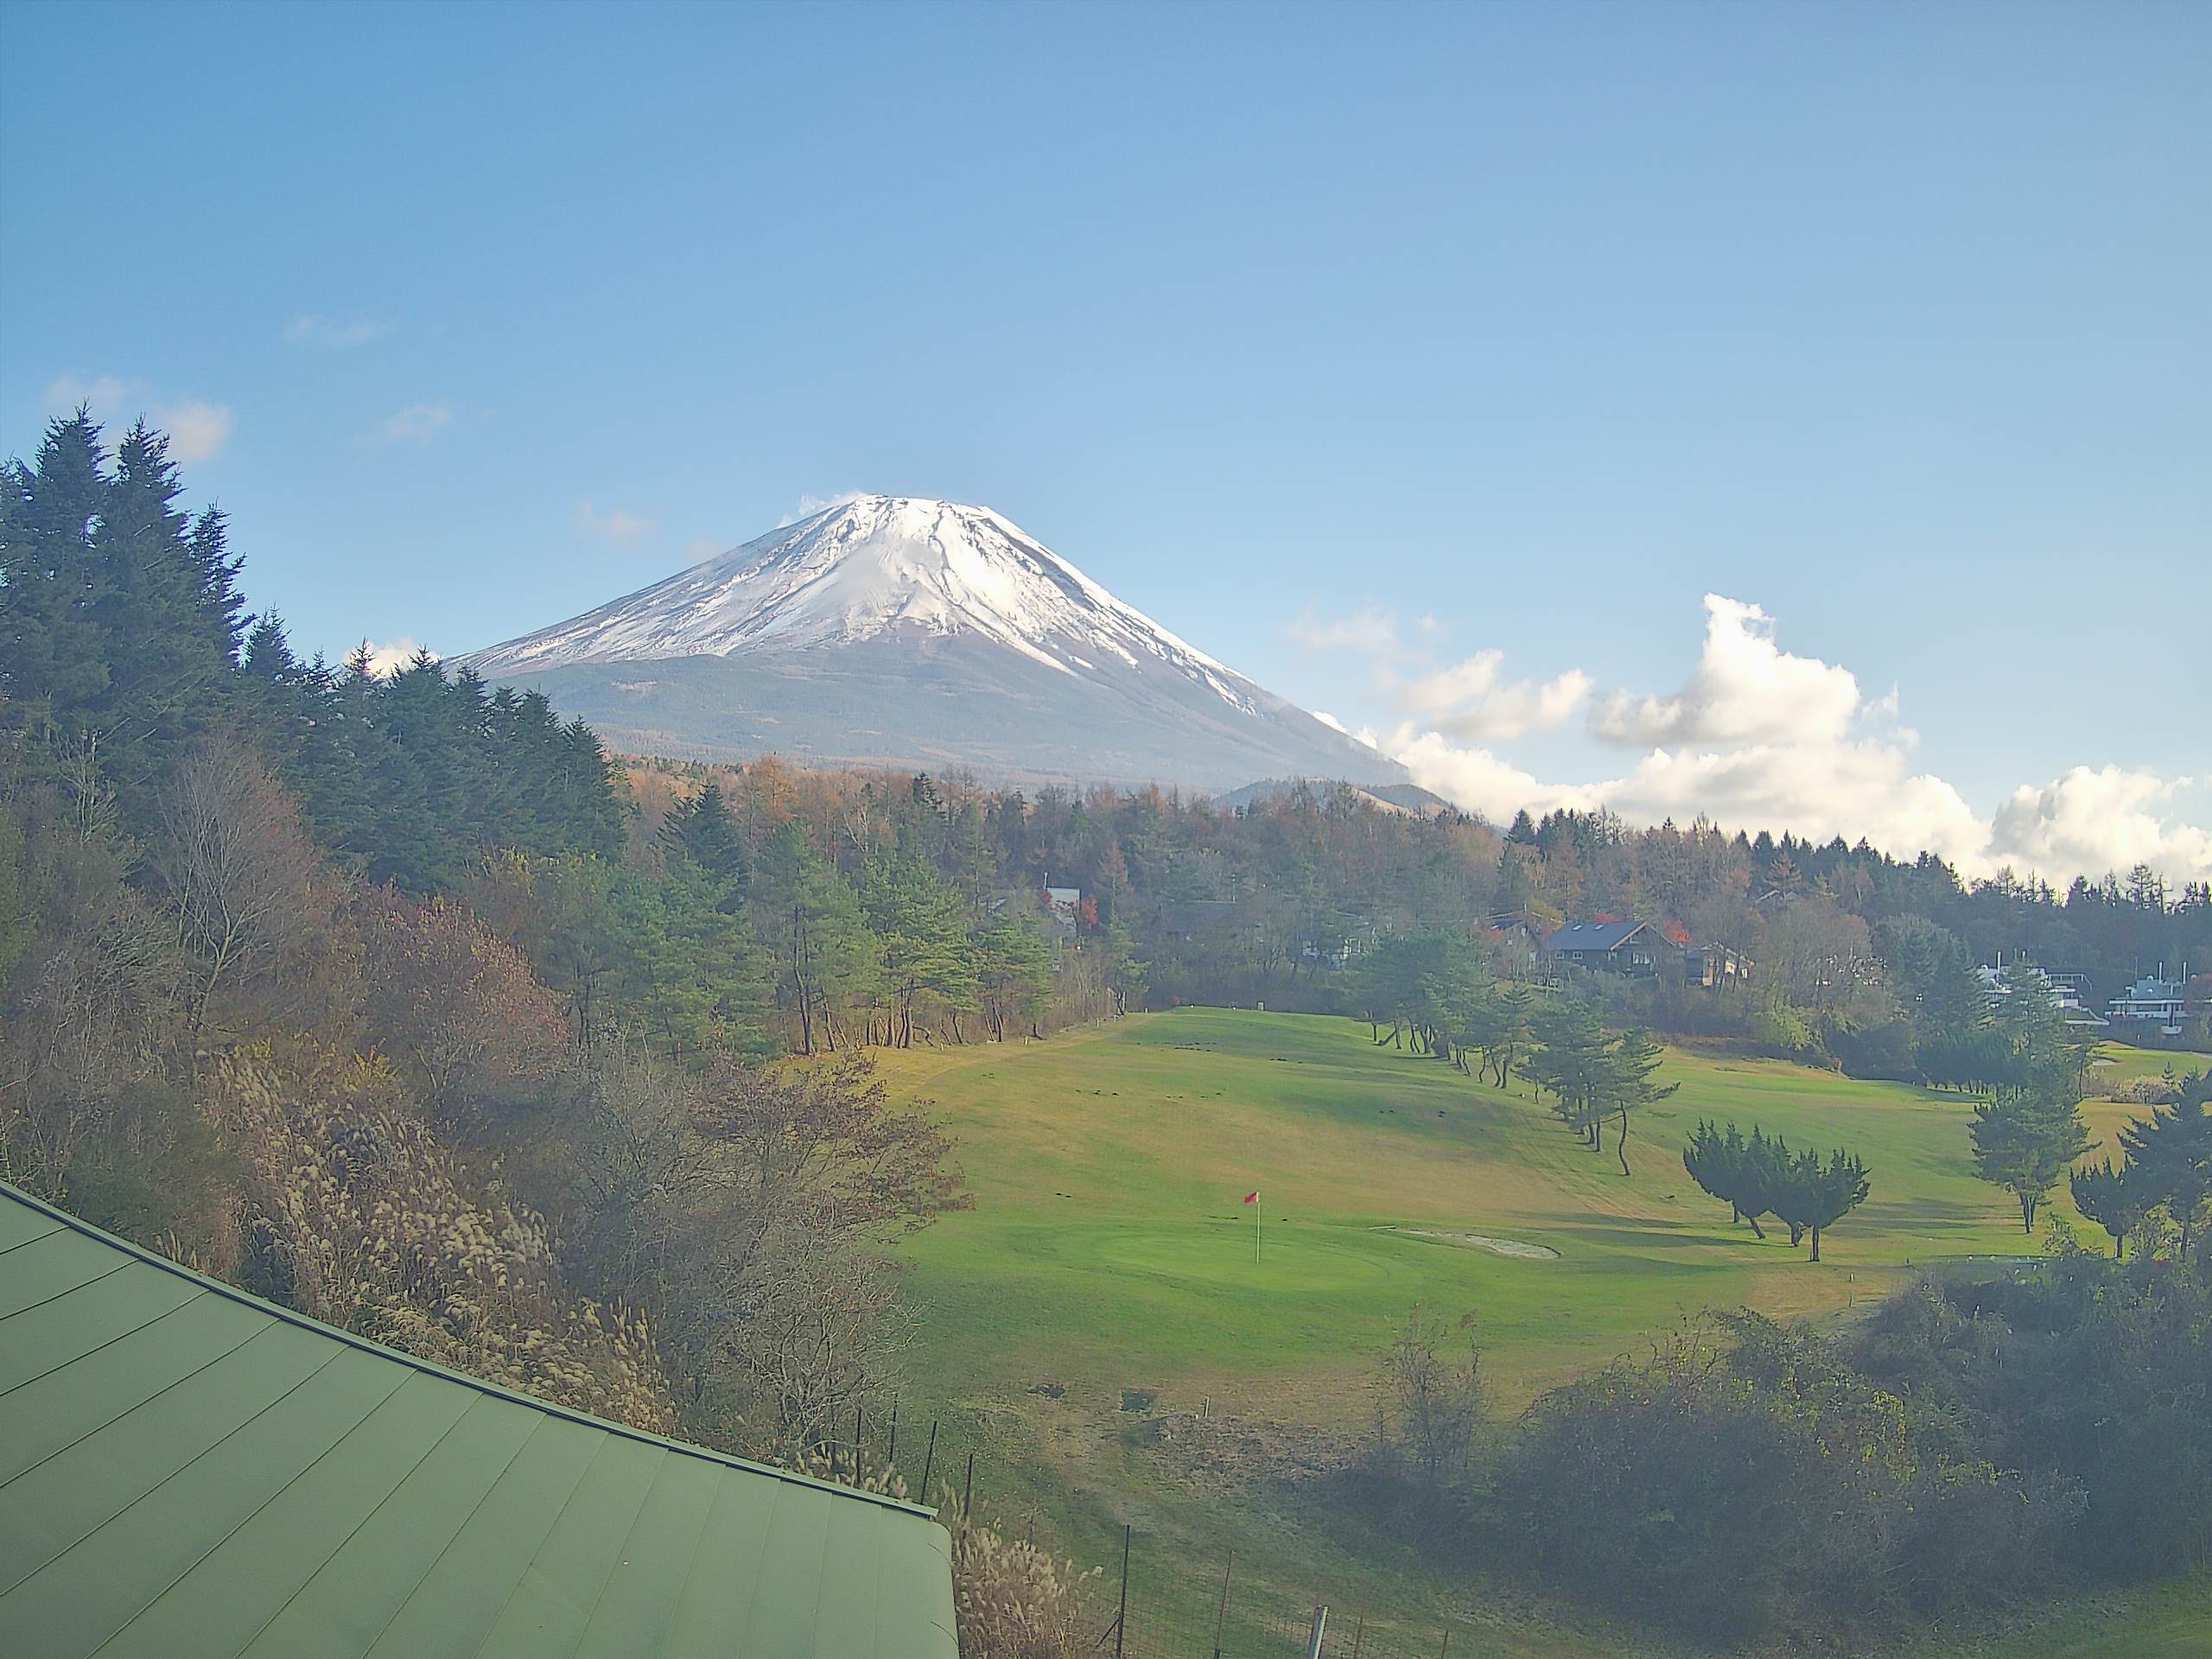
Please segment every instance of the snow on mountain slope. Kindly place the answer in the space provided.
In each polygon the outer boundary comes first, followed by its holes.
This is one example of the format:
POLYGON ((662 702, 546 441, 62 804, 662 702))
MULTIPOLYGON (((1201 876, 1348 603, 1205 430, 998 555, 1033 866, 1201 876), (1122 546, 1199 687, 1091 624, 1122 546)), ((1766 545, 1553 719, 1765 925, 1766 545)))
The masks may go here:
POLYGON ((1121 601, 1002 517, 985 508, 914 498, 868 496, 832 507, 581 616, 462 658, 487 679, 534 685, 623 747, 699 758, 738 758, 771 749, 819 763, 963 765, 1004 776, 1222 785, 1287 772, 1402 782, 1404 770, 1236 672, 1121 601))
POLYGON ((980 634, 1063 673, 1096 672, 1095 657, 1109 656, 1133 668, 1149 658, 1205 685, 1233 706, 1252 709, 1251 683, 1119 600, 998 514, 984 508, 913 498, 870 496, 847 502, 710 559, 654 586, 554 627, 486 651, 470 660, 487 677, 590 663, 728 654, 743 648, 790 649, 849 643, 887 633, 980 634))

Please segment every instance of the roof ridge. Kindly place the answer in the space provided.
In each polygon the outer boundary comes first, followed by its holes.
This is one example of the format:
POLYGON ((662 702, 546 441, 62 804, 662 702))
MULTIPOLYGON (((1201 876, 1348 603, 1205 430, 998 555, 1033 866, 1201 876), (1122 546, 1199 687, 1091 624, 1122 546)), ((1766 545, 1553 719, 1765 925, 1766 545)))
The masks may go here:
POLYGON ((922 1504, 858 1489, 612 1421, 432 1362, 282 1306, 107 1231, 0 1179, 0 1194, 98 1243, 273 1319, 423 1373, 465 1386, 483 1394, 629 1440, 789 1484, 868 1503, 935 1522, 937 1512, 922 1504))

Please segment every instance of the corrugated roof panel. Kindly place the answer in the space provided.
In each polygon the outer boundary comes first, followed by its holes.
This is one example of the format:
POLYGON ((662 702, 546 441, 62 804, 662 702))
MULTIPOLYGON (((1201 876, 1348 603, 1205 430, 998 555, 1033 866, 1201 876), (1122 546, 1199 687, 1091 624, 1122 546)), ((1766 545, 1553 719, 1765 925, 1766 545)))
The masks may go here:
POLYGON ((550 1417, 542 1420, 501 1478, 377 1640, 370 1653, 402 1659, 437 1652, 475 1654, 506 1605, 535 1551, 552 1529, 606 1438, 581 1425, 550 1417))
POLYGON ((186 1281, 134 1262, 75 1293, 22 1312, 10 1324, 10 1341, 0 1351, 0 1393, 3 1393, 134 1333, 205 1293, 186 1281))
POLYGON ((929 1539, 930 1553, 914 1550, 887 1551, 882 1560, 877 1652, 895 1652, 899 1639, 898 1620, 901 1611, 918 1604, 929 1606, 937 1648, 946 1653, 957 1652, 957 1618, 951 1591, 950 1538, 941 1528, 929 1539))
MULTIPOLYGON (((658 1650, 676 1613, 700 1538, 717 1492, 728 1472, 695 1459, 672 1457, 663 1465, 651 1497, 626 1537, 575 1650, 576 1659, 622 1659, 642 1645, 658 1650)), ((868 1525, 875 1526, 874 1512, 861 1511, 868 1525)))
POLYGON ((240 1653, 325 1562, 458 1416, 463 1402, 397 1368, 379 1381, 384 1392, 371 1411, 279 1492, 226 1535, 199 1568, 167 1589, 111 1639, 101 1659, 163 1659, 163 1656, 228 1656, 240 1653))
MULTIPOLYGON (((161 1320, 0 1395, 0 1514, 20 1501, 15 1484, 24 1474, 80 1440, 111 1425, 147 1399, 205 1369, 266 1327, 249 1310, 218 1300, 212 1306, 194 1306, 200 1317, 183 1321, 161 1320)), ((0 1560, 0 1592, 15 1580, 0 1560)), ((12 1328, 13 1319, 0 1319, 0 1331, 12 1328)))
POLYGON ((813 1491, 798 1491, 785 1495, 779 1503, 777 1522, 765 1541, 760 1573, 761 1586, 779 1587, 777 1593, 756 1595, 740 1652, 747 1656, 789 1656, 791 1659, 834 1659, 815 1643, 825 1580, 842 1567, 829 1554, 829 1513, 830 1500, 813 1491))
POLYGON ((732 1634, 741 1630, 757 1590, 768 1535, 779 1521, 779 1510, 790 1488, 779 1485, 764 1493, 733 1477, 719 1483, 714 1503, 701 1528, 695 1554, 662 1649, 665 1659, 715 1659, 742 1652, 732 1634))
POLYGON ((668 1454, 655 1446, 611 1439, 563 1510, 551 1530, 531 1561, 520 1585, 479 1649, 486 1659, 574 1650, 616 1562, 623 1541, 651 1493, 668 1454))
POLYGON ((101 1276, 124 1270, 128 1262, 75 1231, 56 1229, 26 1243, 1 1258, 7 1270, 0 1278, 0 1319, 66 1294, 101 1276))
POLYGON ((20 1205, 0 1205, 0 1253, 5 1253, 29 1241, 62 1230, 63 1224, 41 1211, 20 1205))
MULTIPOLYGON (((51 1544, 37 1559, 48 1561, 105 1524, 123 1523, 138 1502, 339 1357, 329 1345, 296 1328, 270 1324, 207 1364, 149 1395, 115 1418, 79 1438, 10 1484, 10 1494, 29 1512, 31 1549, 51 1544)), ((259 1454, 251 1440, 221 1460, 222 1467, 241 1471, 257 1469, 259 1454)))
POLYGON ((526 1412, 496 1398, 480 1396, 418 1460, 384 1500, 245 1651, 259 1659, 357 1659, 366 1653, 512 1461, 533 1426, 526 1412))
POLYGON ((69 1659, 277 1659, 605 1654, 689 1659, 953 1659, 948 1535, 924 1510, 588 1419, 419 1362, 265 1304, 92 1230, 0 1184, 0 1624, 12 1649, 69 1659))
POLYGON ((836 1564, 823 1578, 817 1598, 814 1652, 826 1656, 868 1651, 878 1641, 877 1599, 880 1590, 880 1529, 865 1529, 839 1506, 830 1506, 827 1517, 829 1535, 824 1562, 836 1564))
MULTIPOLYGON (((381 1389, 378 1369, 366 1357, 346 1352, 309 1357, 307 1371, 263 1402, 267 1389, 247 1388, 232 1370, 261 1344, 246 1344, 197 1378, 213 1387, 226 1382, 253 1405, 205 1414, 213 1425, 236 1422, 236 1427, 187 1442, 204 1446, 107 1521, 85 1535, 25 1584, 10 1605, 28 1627, 52 1632, 44 1651, 88 1652, 110 1638, 195 1568, 228 1535, 311 1464, 327 1440, 331 1421, 357 1419, 373 1408, 381 1389)), ((105 1470, 79 1468, 87 1499, 73 1507, 90 1508, 120 1464, 105 1470)), ((46 1465, 67 1479, 74 1452, 46 1465)), ((85 1444, 97 1447, 105 1434, 85 1444)))

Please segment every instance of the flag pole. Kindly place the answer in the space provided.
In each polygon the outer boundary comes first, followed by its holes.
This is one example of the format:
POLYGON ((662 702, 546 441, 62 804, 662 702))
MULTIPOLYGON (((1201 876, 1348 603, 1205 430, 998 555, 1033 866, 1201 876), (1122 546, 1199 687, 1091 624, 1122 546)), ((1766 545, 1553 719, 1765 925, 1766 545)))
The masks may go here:
POLYGON ((1262 1202, 1255 1194, 1255 1265, 1260 1264, 1262 1259, 1262 1202))

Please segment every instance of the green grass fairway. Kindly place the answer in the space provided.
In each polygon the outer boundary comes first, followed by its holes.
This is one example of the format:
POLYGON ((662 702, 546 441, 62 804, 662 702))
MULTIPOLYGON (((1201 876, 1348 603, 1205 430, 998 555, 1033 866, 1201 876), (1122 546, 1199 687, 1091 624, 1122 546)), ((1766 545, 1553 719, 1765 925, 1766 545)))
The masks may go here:
MULTIPOLYGON (((1704 1308, 1748 1306, 1779 1314, 1838 1311, 1902 1283, 1914 1265, 1948 1257, 2036 1254, 2010 1198, 1969 1174, 1966 1099, 1769 1062, 1671 1052, 1663 1074, 1683 1089, 1632 1127, 1627 1179, 1612 1154, 1584 1150, 1519 1081, 1506 1091, 1370 1041, 1365 1024, 1338 1019, 1188 1008, 1128 1019, 1033 1043, 943 1047, 881 1057, 894 1090, 932 1100, 955 1136, 976 1208, 945 1217, 902 1245, 920 1325, 906 1364, 906 1421, 945 1420, 952 1471, 979 1448, 978 1496, 1089 1564, 1116 1560, 1123 1521, 1138 1529, 1140 1605, 1185 1604, 1205 1623, 1225 1550, 1255 1599, 1310 1606, 1317 1580, 1431 1633, 1446 1614, 1439 1585, 1370 1537, 1316 1535, 1206 1473, 1181 1475, 1127 1434, 1123 1389, 1158 1389, 1158 1407, 1351 1430, 1372 1420, 1372 1361, 1396 1321, 1417 1303, 1475 1320, 1496 1409, 1653 1339, 1704 1308), (1872 1166, 1872 1199, 1828 1235, 1817 1267, 1776 1227, 1763 1243, 1698 1191, 1681 1168, 1680 1148, 1700 1116, 1758 1122, 1797 1143, 1851 1146, 1872 1166), (1249 1190, 1262 1192, 1264 1255, 1255 1262, 1249 1190), (1556 1257, 1499 1255, 1498 1245, 1544 1247, 1556 1257)), ((1619 1654, 1630 1647, 1500 1613, 1452 1643, 1524 1659, 1619 1654)), ((2106 1141, 2130 1109, 2093 1101, 2089 1122, 2106 1141)))
POLYGON ((2121 1085, 2141 1079, 2160 1077, 2170 1066, 2177 1076, 2212 1068, 2212 1055, 2192 1052, 2140 1047, 2110 1040, 2096 1044, 2092 1058, 2091 1088, 2103 1088, 2121 1085))
MULTIPOLYGON (((1217 1400, 1280 1416, 1343 1421, 1364 1408, 1357 1382, 1394 1321, 1417 1302, 1475 1318, 1492 1371, 1515 1397, 1631 1346, 1701 1308, 1745 1305, 1780 1313, 1834 1309, 1889 1288, 1915 1263, 1944 1256, 2034 1254, 2005 1196, 1970 1176, 1967 1103, 1961 1097, 1767 1062, 1672 1052, 1664 1074, 1683 1089, 1630 1128, 1631 1177, 1576 1144, 1518 1080, 1507 1092, 1370 1041, 1363 1023, 1324 1018, 1193 1008, 1130 1019, 1036 1043, 893 1055, 887 1063, 896 1087, 935 1099, 957 1136, 976 1209, 942 1219, 909 1245, 913 1287, 926 1311, 918 1369, 948 1397, 1012 1396, 1046 1382, 1108 1401, 1124 1386, 1158 1387, 1168 1401, 1217 1400), (1773 1229, 1763 1243, 1695 1189, 1679 1163, 1681 1141, 1700 1116, 1758 1122, 1799 1142, 1850 1145, 1873 1166, 1872 1199, 1828 1236, 1817 1268, 1773 1229), (1516 1258, 1466 1241, 1465 1235, 1555 1249, 1556 1260, 1516 1258), (1264 1258, 1255 1263, 1246 1190, 1262 1192, 1264 1258)), ((2091 1123, 2106 1135, 2125 1110, 2093 1102, 2091 1123)))

